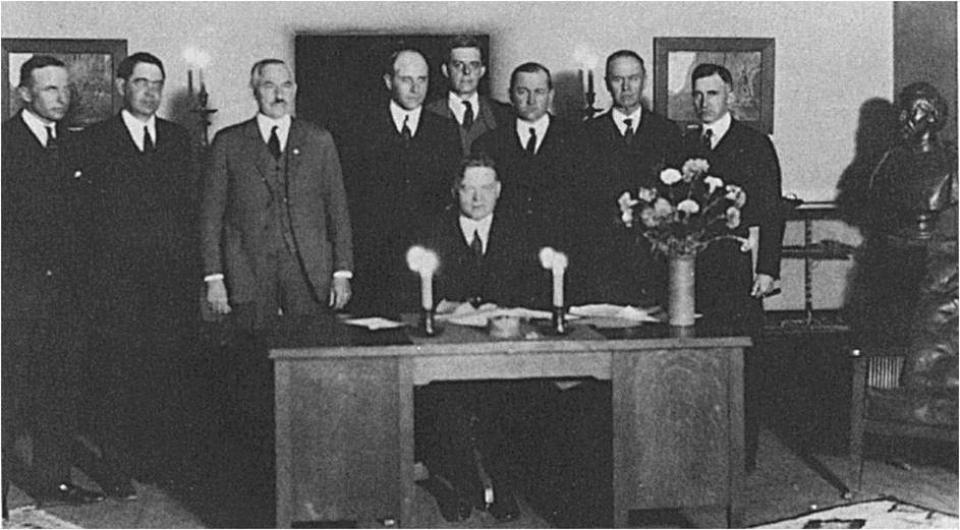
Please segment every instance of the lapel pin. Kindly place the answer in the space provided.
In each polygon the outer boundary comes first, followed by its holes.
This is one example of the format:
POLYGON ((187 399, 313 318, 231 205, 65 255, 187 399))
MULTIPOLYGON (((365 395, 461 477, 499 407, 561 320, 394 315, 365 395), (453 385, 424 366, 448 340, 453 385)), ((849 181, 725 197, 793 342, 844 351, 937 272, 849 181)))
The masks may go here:
POLYGON ((298 155, 300 154, 300 150, 298 148, 294 148, 292 152, 293 152, 294 155, 298 155))
POLYGON ((74 172, 73 177, 74 179, 78 179, 82 177, 83 174, 81 170, 78 170, 74 172))

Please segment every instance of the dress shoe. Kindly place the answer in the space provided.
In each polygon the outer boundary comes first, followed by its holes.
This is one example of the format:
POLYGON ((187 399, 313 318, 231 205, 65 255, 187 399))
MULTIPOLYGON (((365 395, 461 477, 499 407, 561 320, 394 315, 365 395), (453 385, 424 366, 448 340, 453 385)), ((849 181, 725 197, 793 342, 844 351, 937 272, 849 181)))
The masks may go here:
POLYGON ((61 504, 76 505, 88 504, 102 501, 105 497, 101 493, 84 489, 70 482, 62 482, 52 490, 38 497, 38 506, 42 504, 53 505, 61 504))
POLYGON ((103 486, 103 489, 107 496, 122 500, 135 500, 137 497, 137 492, 130 480, 126 479, 116 479, 103 486))
POLYGON ((520 515, 520 508, 515 496, 510 491, 498 492, 495 491, 495 500, 488 508, 488 512, 499 522, 507 522, 516 520, 520 515))

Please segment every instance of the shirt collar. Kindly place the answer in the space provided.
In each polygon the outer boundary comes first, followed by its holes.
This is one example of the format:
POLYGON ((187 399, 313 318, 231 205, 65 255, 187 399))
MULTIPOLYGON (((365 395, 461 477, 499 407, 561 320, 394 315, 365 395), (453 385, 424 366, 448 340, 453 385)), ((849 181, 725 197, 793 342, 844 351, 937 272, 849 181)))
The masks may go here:
POLYGON ((475 120, 479 114, 479 97, 477 92, 475 92, 468 97, 465 98, 453 92, 451 90, 448 94, 448 106, 455 117, 457 122, 462 124, 465 111, 464 101, 470 102, 475 120))
POLYGON ((706 129, 712 131, 711 143, 714 148, 730 129, 732 121, 731 113, 727 112, 722 117, 710 124, 704 124, 701 134, 705 134, 706 129))
POLYGON ((37 115, 25 107, 21 115, 23 121, 31 132, 38 140, 42 145, 47 146, 47 127, 52 127, 54 131, 54 137, 57 137, 56 123, 45 119, 37 115))
POLYGON ((291 125, 292 119, 289 114, 285 115, 278 119, 275 119, 258 112, 256 116, 257 125, 261 136, 264 142, 268 144, 273 127, 278 127, 277 133, 280 141, 281 151, 285 148, 291 125))
POLYGON ((488 246, 490 231, 494 214, 491 214, 479 220, 475 220, 461 214, 459 217, 459 223, 464 237, 468 244, 471 244, 475 233, 479 233, 484 251, 485 252, 488 246))
POLYGON ((122 119, 128 131, 138 148, 142 151, 144 148, 144 126, 148 130, 155 145, 157 141, 156 122, 156 115, 151 115, 147 121, 143 121, 133 116, 126 108, 121 111, 122 119))
POLYGON ((531 134, 529 129, 533 128, 536 132, 537 136, 537 144, 536 148, 538 152, 548 129, 550 122, 550 113, 546 114, 534 122, 530 122, 517 118, 516 121, 516 130, 521 142, 521 145, 526 146, 531 134))
POLYGON ((638 107, 634 112, 629 115, 627 115, 618 109, 614 108, 611 113, 614 121, 621 133, 625 133, 626 125, 624 122, 627 119, 631 119, 631 127, 635 133, 638 129, 642 116, 642 107, 638 107))
POLYGON ((407 110, 399 106, 396 102, 391 99, 389 107, 394 124, 398 133, 401 132, 406 117, 409 116, 409 120, 407 120, 407 125, 411 132, 411 136, 415 136, 417 131, 422 111, 422 104, 413 110, 407 110))

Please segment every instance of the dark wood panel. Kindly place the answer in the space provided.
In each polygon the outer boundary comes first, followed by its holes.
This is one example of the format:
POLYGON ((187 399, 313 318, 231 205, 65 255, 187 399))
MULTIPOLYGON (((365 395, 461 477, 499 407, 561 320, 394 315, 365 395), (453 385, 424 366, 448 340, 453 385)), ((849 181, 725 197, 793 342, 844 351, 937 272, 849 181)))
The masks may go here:
POLYGON ((614 398, 615 448, 615 460, 626 462, 625 469, 615 470, 616 494, 621 506, 653 508, 718 505, 726 504, 729 484, 728 469, 730 454, 727 366, 729 350, 668 350, 647 351, 640 355, 614 355, 612 370, 614 398))
POLYGON ((397 419, 401 416, 397 358, 366 358, 352 361, 329 360, 290 364, 292 422, 288 425, 294 458, 293 473, 293 521, 332 521, 400 518, 402 492, 395 488, 384 488, 384 484, 399 484, 401 475, 400 426, 397 419))

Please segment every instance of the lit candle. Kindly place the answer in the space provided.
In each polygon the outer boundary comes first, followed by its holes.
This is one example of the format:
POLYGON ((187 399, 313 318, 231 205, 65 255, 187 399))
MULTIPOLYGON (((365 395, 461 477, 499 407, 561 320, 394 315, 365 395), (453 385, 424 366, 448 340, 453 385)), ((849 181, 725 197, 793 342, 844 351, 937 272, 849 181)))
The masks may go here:
POLYGON ((585 87, 584 86, 585 81, 584 77, 584 73, 583 69, 578 69, 578 81, 581 88, 585 87))
POLYGON ((193 96, 193 78, 192 69, 188 69, 188 92, 191 97, 193 96))
POLYGON ((592 69, 588 71, 588 88, 587 93, 594 93, 594 74, 592 69))
POLYGON ((203 76, 203 72, 202 68, 198 68, 198 81, 200 88, 201 92, 205 91, 205 88, 203 76))
POLYGON ((406 255, 408 266, 413 272, 417 272, 421 278, 421 305, 423 309, 429 311, 433 310, 433 276, 439 264, 439 259, 435 253, 420 246, 413 246, 408 251, 406 255))
POLYGON ((553 307, 560 308, 564 307, 564 274, 568 264, 568 260, 565 254, 556 251, 550 247, 545 247, 539 252, 539 257, 543 268, 551 270, 553 277, 553 307))

